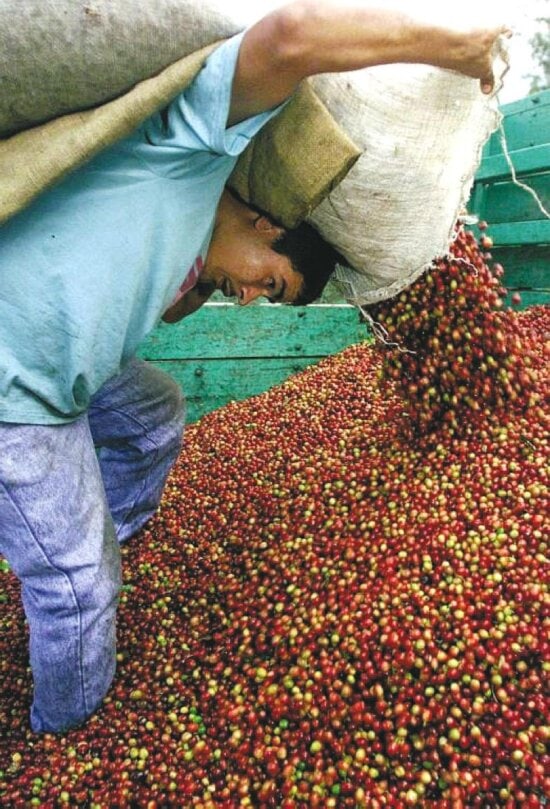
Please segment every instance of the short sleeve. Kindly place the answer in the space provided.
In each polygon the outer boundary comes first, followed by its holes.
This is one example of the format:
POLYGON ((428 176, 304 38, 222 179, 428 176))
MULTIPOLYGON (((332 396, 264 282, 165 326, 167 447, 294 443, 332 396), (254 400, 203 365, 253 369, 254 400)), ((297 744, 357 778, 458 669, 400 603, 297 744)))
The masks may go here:
POLYGON ((245 120, 229 128, 226 127, 230 107, 233 79, 244 31, 224 43, 211 54, 202 69, 188 88, 174 100, 162 114, 156 115, 145 124, 145 135, 149 145, 170 151, 173 159, 177 150, 212 153, 225 156, 237 157, 263 125, 280 111, 286 103, 245 120))

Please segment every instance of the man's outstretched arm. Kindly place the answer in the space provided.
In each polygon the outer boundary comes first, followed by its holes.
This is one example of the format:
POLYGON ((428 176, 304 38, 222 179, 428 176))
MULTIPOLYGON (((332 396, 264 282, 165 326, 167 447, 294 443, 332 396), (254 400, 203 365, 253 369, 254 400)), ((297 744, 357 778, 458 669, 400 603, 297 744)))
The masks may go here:
POLYGON ((293 93, 300 81, 309 76, 327 72, 342 72, 389 63, 422 63, 457 71, 479 80, 483 91, 490 92, 494 81, 492 70, 492 48, 497 37, 508 30, 503 26, 465 31, 447 29, 399 11, 323 0, 296 0, 269 14, 248 30, 242 42, 233 85, 232 102, 228 123, 232 124, 277 105, 293 93))

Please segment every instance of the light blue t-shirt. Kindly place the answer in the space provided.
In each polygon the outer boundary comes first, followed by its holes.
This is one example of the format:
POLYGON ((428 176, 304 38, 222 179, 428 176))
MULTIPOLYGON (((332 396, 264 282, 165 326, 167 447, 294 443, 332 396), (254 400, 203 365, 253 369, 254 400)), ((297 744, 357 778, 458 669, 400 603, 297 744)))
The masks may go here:
POLYGON ((0 421, 42 424, 62 423, 75 418, 87 409, 91 396, 124 365, 170 305, 186 278, 193 280, 206 256, 219 200, 237 158, 257 131, 278 110, 273 110, 226 129, 234 71, 242 34, 218 47, 191 86, 164 111, 147 120, 130 137, 113 146, 61 182, 0 228, 0 421))

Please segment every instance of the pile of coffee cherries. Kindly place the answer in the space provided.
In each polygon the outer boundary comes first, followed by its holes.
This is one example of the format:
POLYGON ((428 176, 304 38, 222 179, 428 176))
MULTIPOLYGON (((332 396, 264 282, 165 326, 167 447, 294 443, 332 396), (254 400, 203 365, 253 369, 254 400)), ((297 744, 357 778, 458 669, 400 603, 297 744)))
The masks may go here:
MULTIPOLYGON (((515 311, 502 308, 507 292, 502 285, 504 268, 497 263, 490 269, 487 259, 491 255, 481 249, 472 232, 458 228, 448 257, 435 262, 434 267, 396 298, 369 308, 369 314, 383 335, 383 339, 393 350, 386 353, 383 369, 384 378, 393 381, 405 401, 407 410, 420 429, 432 429, 443 420, 451 430, 457 431, 480 411, 492 412, 510 403, 529 407, 540 399, 540 395, 535 389, 534 351, 527 335, 524 339, 515 311)), ((488 248, 492 243, 490 237, 483 234, 481 241, 488 248)))
POLYGON ((119 610, 117 675, 102 708, 84 725, 63 735, 32 735, 28 721, 32 685, 18 583, 5 564, 0 570, 0 797, 1 807, 186 808, 277 807, 281 809, 410 807, 544 807, 550 791, 549 725, 548 422, 546 365, 550 312, 542 307, 521 314, 485 307, 486 298, 501 297, 472 238, 462 234, 458 241, 478 273, 448 259, 401 299, 377 311, 392 339, 417 353, 411 355, 366 341, 320 363, 261 396, 222 408, 188 428, 183 452, 170 477, 158 515, 123 548, 124 583, 119 610))

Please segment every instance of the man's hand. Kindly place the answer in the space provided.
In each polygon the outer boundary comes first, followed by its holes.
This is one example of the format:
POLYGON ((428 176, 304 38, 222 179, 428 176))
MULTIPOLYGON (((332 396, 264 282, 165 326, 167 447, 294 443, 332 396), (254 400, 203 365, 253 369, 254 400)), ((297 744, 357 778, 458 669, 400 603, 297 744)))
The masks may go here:
POLYGON ((174 305, 169 308, 162 316, 163 321, 169 323, 174 323, 191 314, 198 310, 211 296, 215 290, 214 285, 199 282, 174 305))
POLYGON ((395 10, 374 7, 356 6, 324 0, 297 0, 264 17, 246 33, 242 43, 233 85, 232 103, 228 123, 233 123, 279 104, 292 94, 300 81, 309 76, 326 72, 342 72, 389 63, 420 63, 457 71, 480 81, 483 92, 488 93, 493 89, 492 56, 493 46, 500 35, 511 35, 505 26, 465 31, 451 30, 395 10))

